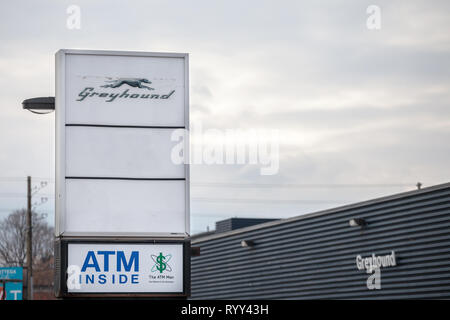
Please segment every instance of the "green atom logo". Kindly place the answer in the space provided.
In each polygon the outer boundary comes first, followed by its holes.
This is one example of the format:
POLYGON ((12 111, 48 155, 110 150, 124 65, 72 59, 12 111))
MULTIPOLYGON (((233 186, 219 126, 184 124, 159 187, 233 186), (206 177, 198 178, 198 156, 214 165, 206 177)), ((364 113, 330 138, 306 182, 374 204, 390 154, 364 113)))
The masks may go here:
POLYGON ((155 262, 151 270, 153 272, 160 271, 158 272, 163 273, 163 271, 173 271, 168 263, 172 257, 171 253, 165 256, 164 256, 161 251, 160 254, 158 256, 154 255, 151 255, 152 260, 155 262))

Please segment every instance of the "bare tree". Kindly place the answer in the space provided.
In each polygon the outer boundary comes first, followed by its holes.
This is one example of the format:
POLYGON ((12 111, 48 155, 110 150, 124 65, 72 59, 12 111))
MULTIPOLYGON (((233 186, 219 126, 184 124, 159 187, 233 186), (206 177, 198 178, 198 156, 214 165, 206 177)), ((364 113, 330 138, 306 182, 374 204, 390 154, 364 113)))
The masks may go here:
MULTIPOLYGON (((27 229, 26 222, 26 215, 27 211, 23 209, 15 211, 0 222, 0 264, 6 266, 24 266, 26 262, 26 233, 27 229)), ((33 265, 47 261, 53 256, 53 228, 48 225, 43 216, 33 212, 32 214, 33 236, 32 248, 33 254, 33 265)))

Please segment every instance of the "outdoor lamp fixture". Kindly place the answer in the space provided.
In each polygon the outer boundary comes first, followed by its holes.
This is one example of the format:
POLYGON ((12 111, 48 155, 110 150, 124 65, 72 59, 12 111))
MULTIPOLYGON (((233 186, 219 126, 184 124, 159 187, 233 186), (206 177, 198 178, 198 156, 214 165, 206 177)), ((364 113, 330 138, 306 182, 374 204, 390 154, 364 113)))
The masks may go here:
POLYGON ((47 114, 54 111, 55 109, 55 97, 36 97, 38 98, 33 98, 27 99, 22 102, 23 109, 25 109, 33 113, 40 114, 47 114))
POLYGON ((349 221, 349 225, 352 227, 357 227, 355 226, 363 227, 367 225, 366 221, 362 218, 354 218, 350 220, 349 221))
POLYGON ((253 248, 254 246, 254 241, 248 240, 242 240, 241 243, 241 247, 246 248, 253 248))

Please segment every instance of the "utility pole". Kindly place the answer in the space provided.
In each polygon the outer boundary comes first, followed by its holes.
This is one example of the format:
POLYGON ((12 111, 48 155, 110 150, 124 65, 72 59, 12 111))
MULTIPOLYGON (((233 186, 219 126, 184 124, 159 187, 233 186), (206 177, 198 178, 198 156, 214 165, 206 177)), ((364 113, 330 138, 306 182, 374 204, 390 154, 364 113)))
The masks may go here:
POLYGON ((33 289, 32 276, 32 207, 31 180, 31 176, 27 176, 27 216, 26 220, 27 224, 27 234, 26 245, 27 253, 26 251, 27 261, 27 300, 33 300, 32 293, 33 289))

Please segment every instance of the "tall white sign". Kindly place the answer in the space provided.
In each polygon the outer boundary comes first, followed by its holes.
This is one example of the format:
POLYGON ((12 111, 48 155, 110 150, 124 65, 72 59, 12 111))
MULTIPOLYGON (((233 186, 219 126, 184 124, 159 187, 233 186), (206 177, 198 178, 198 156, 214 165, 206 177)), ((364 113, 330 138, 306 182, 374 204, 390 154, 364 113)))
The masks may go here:
POLYGON ((189 235, 189 166, 182 164, 174 164, 171 159, 171 151, 177 142, 171 140, 172 131, 183 128, 188 129, 189 121, 188 54, 70 50, 59 50, 56 57, 56 236, 162 236, 166 235, 183 237, 189 235))

